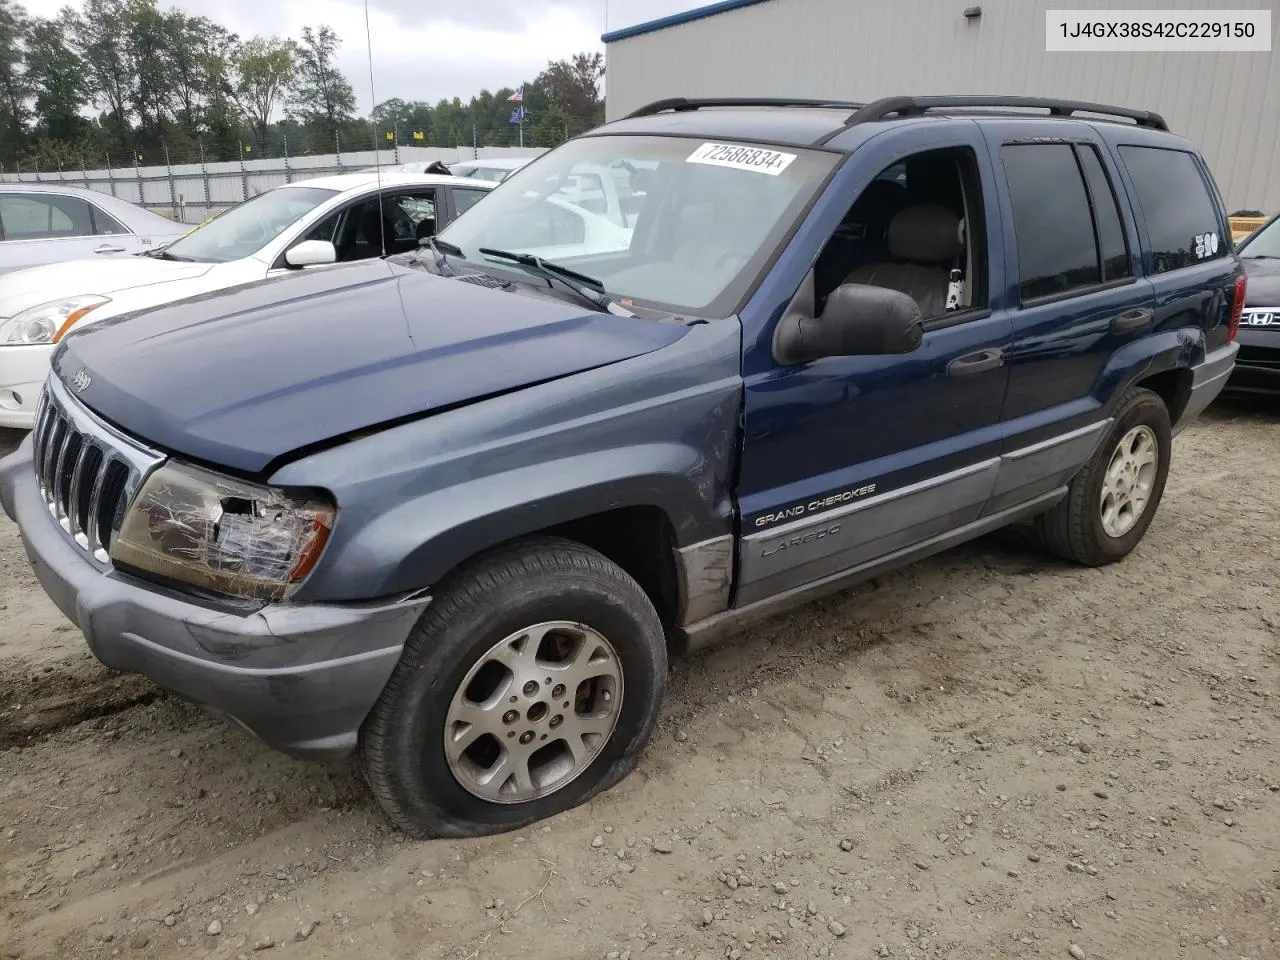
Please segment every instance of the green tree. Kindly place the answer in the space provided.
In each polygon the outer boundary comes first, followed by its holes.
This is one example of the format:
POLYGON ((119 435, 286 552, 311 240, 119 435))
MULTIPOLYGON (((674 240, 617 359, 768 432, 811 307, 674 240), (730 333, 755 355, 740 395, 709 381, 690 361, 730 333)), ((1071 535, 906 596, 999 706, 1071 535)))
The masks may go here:
POLYGON ((117 149, 131 147, 133 142, 132 106, 138 99, 139 78, 132 60, 128 32, 132 23, 127 0, 86 0, 82 14, 69 14, 73 39, 80 55, 89 92, 93 102, 104 110, 103 120, 110 146, 117 149))
POLYGON ((264 149, 267 142, 271 118, 293 82, 296 66, 296 49, 292 41, 256 36, 241 45, 232 55, 235 103, 251 129, 260 149, 264 149))
POLYGON ((561 107, 567 118, 575 123, 575 133, 599 124, 604 120, 604 103, 600 96, 600 84, 604 76, 605 66, 603 54, 597 53, 579 53, 567 60, 551 62, 535 81, 538 87, 546 91, 550 98, 561 107))
POLYGON ((37 130, 40 135, 53 141, 78 142, 92 133, 93 125, 80 114, 90 95, 80 58, 67 42, 74 23, 74 16, 65 11, 55 19, 33 21, 28 35, 26 56, 27 74, 35 99, 35 112, 38 119, 37 130))
POLYGON ((289 107, 290 114, 331 141, 340 130, 354 119, 356 100, 352 85, 337 67, 335 59, 340 40, 330 26, 321 25, 318 29, 303 26, 301 42, 297 46, 295 75, 289 107))
POLYGON ((17 157, 26 137, 26 127, 30 116, 27 103, 30 92, 29 79, 24 68, 24 40, 29 29, 29 20, 24 9, 8 0, 0 0, 0 160, 11 161, 17 157))

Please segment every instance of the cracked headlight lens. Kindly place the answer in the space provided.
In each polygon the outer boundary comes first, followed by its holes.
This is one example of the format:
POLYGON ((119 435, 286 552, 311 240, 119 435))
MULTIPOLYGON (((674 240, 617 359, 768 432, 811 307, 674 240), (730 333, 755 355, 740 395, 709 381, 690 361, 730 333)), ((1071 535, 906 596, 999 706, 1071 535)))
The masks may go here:
POLYGON ((154 471, 136 495, 109 550, 115 563, 233 596, 270 600, 283 600, 315 565, 329 537, 336 513, 333 504, 316 495, 297 496, 274 488, 249 483, 189 465, 169 463, 154 471))
POLYGON ((95 309, 110 302, 109 298, 97 295, 79 295, 38 305, 18 313, 9 319, 0 323, 0 345, 10 344, 17 345, 50 344, 58 342, 76 322, 95 309))

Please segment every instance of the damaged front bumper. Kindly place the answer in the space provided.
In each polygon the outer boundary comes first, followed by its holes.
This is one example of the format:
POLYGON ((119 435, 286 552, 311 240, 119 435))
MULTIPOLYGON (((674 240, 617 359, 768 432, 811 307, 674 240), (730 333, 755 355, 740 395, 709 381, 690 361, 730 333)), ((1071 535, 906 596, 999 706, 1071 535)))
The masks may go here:
POLYGON ((101 571, 66 536, 39 495, 32 462, 32 440, 29 436, 15 453, 0 462, 0 504, 19 526, 26 553, 43 588, 61 611, 81 629, 93 654, 108 667, 145 676, 164 688, 242 726, 269 745, 290 754, 317 759, 339 758, 355 749, 360 728, 397 664, 406 638, 431 598, 423 596, 364 604, 268 604, 249 612, 222 609, 109 569, 101 571))

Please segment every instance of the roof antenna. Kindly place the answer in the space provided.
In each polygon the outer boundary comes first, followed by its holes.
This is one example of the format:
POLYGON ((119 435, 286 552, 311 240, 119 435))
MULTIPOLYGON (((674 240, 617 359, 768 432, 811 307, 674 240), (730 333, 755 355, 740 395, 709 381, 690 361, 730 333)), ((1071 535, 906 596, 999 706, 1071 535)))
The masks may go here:
POLYGON ((378 143, 376 126, 372 119, 372 112, 377 104, 374 80, 369 5, 369 0, 364 0, 364 11, 366 26, 367 49, 369 64, 369 77, 371 96, 371 132, 375 157, 375 171, 377 190, 378 217, 380 236, 381 256, 385 258, 387 254, 387 243, 383 205, 383 194, 381 176, 380 148, 378 143))

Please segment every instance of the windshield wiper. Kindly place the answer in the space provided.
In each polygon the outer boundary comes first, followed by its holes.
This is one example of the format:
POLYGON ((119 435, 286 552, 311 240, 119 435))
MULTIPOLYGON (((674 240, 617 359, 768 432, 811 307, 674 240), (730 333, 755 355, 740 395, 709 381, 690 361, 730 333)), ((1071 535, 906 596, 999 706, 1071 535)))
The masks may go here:
POLYGON ((1270 260, 1280 260, 1280 255, 1268 254, 1244 254, 1239 258, 1249 260, 1249 259, 1270 260))
POLYGON ((149 251, 148 256, 158 259, 168 260, 178 262, 194 262, 192 258, 175 255, 169 252, 165 248, 149 251))
POLYGON ((448 265, 444 255, 446 253, 450 255, 461 257, 464 253, 459 247, 447 241, 443 241, 431 236, 420 241, 420 246, 428 246, 434 255, 434 262, 438 271, 443 275, 447 275, 443 272, 447 269, 449 276, 455 275, 453 269, 448 265))
POLYGON ((483 255, 509 260, 534 269, 549 281, 556 280, 598 309, 616 316, 633 317, 638 316, 606 296, 602 282, 595 278, 528 253, 520 253, 481 247, 478 252, 483 255))

